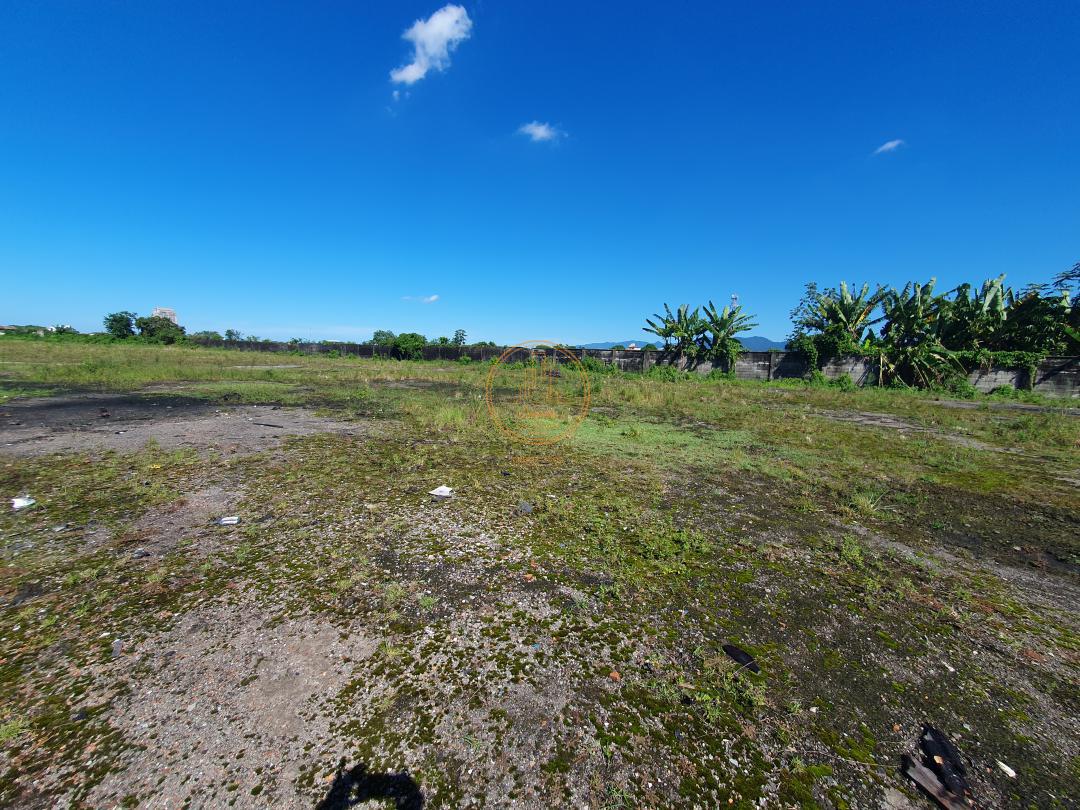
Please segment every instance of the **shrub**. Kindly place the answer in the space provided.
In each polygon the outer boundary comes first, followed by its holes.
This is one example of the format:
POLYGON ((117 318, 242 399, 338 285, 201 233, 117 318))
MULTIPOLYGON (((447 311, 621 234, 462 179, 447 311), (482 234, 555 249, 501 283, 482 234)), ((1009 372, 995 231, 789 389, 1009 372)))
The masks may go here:
POLYGON ((418 333, 403 333, 394 338, 394 346, 400 359, 415 360, 421 359, 423 355, 423 349, 427 345, 427 341, 425 337, 418 333))
POLYGON ((849 374, 846 373, 839 376, 828 384, 833 387, 837 388, 844 391, 855 391, 856 386, 849 374))
POLYGON ((580 358, 581 365, 587 373, 594 374, 603 374, 607 375, 620 373, 619 369, 613 364, 604 362, 590 355, 585 355, 580 358))
POLYGON ((960 375, 956 375, 946 380, 945 389, 954 396, 965 399, 971 399, 975 398, 977 394, 977 390, 970 382, 967 377, 960 375))
POLYGON ((649 368, 645 376, 650 378, 669 382, 687 379, 688 374, 674 366, 666 364, 659 364, 649 368))

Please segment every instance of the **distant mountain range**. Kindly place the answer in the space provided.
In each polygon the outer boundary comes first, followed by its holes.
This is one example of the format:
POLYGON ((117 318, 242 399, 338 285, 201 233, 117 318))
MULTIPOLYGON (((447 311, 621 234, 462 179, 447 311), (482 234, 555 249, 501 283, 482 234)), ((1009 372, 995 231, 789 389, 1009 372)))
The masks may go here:
MULTIPOLYGON (((738 339, 748 351, 767 351, 771 349, 785 349, 785 342, 775 341, 762 336, 750 336, 738 339)), ((628 346, 631 342, 636 343, 638 347, 642 347, 649 341, 638 339, 628 339, 620 341, 611 341, 582 344, 580 348, 593 349, 609 349, 613 346, 617 345, 628 346)))
POLYGON ((787 344, 783 341, 775 341, 762 336, 751 336, 744 338, 739 338, 740 341, 748 351, 767 351, 771 349, 776 349, 783 350, 787 344))

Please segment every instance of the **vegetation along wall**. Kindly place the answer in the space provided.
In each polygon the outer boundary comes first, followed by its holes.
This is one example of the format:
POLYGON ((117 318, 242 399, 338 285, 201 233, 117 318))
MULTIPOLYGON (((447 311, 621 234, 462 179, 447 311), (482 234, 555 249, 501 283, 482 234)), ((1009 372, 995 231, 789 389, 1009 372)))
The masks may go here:
MULTIPOLYGON (((992 366, 973 370, 967 378, 978 391, 986 393, 1003 386, 1028 389, 1051 396, 1080 397, 1080 357, 1047 357, 1032 370, 992 366)), ((737 379, 768 381, 805 378, 809 374, 804 357, 799 352, 744 352, 739 355, 732 374, 737 379)), ((277 352, 321 353, 363 357, 396 357, 394 348, 354 343, 294 343, 263 341, 196 341, 206 345, 247 350, 277 352)), ((616 366, 623 372, 640 372, 667 362, 661 351, 568 349, 573 355, 616 366)), ((857 386, 877 384, 877 365, 873 357, 850 356, 833 359, 825 364, 820 371, 826 379, 835 380, 847 375, 857 386)), ((424 346, 421 357, 426 360, 457 360, 468 357, 470 361, 481 362, 498 358, 507 347, 449 346, 424 346)), ((723 370, 721 364, 708 361, 689 367, 684 359, 673 365, 703 375, 723 370)))

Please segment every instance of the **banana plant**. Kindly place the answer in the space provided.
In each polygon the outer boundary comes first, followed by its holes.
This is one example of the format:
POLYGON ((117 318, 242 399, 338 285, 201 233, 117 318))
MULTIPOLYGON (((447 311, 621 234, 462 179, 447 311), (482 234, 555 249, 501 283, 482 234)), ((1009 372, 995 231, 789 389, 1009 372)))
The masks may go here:
POLYGON ((962 365, 941 342, 941 332, 948 314, 950 301, 944 296, 934 294, 936 279, 932 278, 927 284, 907 283, 902 291, 889 290, 882 300, 885 322, 882 332, 883 347, 881 363, 889 375, 906 383, 928 387, 943 382, 950 374, 964 371, 962 365))
POLYGON ((720 312, 710 300, 704 308, 705 323, 707 328, 706 345, 701 346, 705 354, 711 359, 723 361, 727 371, 731 371, 738 356, 742 349, 742 345, 735 336, 739 333, 749 331, 758 325, 749 314, 743 312, 741 306, 726 306, 720 312))
POLYGON ((803 328, 826 334, 839 333, 851 344, 858 344, 862 342, 867 329, 883 320, 883 315, 876 318, 871 317, 878 305, 882 303, 887 291, 881 288, 871 293, 869 284, 864 283, 858 293, 853 293, 845 281, 841 281, 839 291, 829 290, 817 296, 799 323, 803 328))
POLYGON ((947 308, 942 311, 939 333, 942 343, 950 349, 978 350, 993 347, 1000 340, 1002 329, 1007 319, 1007 302, 1013 295, 1012 291, 1005 288, 1003 274, 997 278, 984 281, 978 292, 972 295, 972 286, 966 283, 960 285, 955 289, 953 298, 947 308))
POLYGON ((674 314, 666 303, 664 305, 665 315, 655 314, 652 319, 646 319, 646 325, 643 331, 654 334, 664 341, 664 350, 677 358, 684 357, 690 360, 697 360, 701 355, 701 343, 706 324, 700 314, 700 307, 690 311, 688 305, 681 305, 674 314))
POLYGON ((1068 290, 1029 289, 1019 293, 1009 290, 1005 298, 1006 319, 997 342, 992 348, 1013 351, 1043 353, 1043 354, 1075 351, 1076 345, 1075 335, 1080 325, 1080 308, 1072 301, 1068 290))

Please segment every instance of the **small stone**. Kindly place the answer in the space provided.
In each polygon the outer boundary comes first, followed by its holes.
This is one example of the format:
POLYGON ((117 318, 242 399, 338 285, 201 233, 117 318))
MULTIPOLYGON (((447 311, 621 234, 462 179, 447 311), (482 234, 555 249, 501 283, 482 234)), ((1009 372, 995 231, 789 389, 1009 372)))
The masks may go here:
POLYGON ((123 650, 124 646, 124 642, 120 639, 114 639, 112 646, 112 654, 113 658, 119 657, 123 650))
POLYGON ((520 501, 517 507, 517 513, 520 515, 525 515, 530 514, 534 511, 534 507, 531 503, 524 501, 520 501))
POLYGON ((617 671, 614 670, 609 673, 609 677, 612 681, 617 682, 621 681, 621 674, 617 671))

